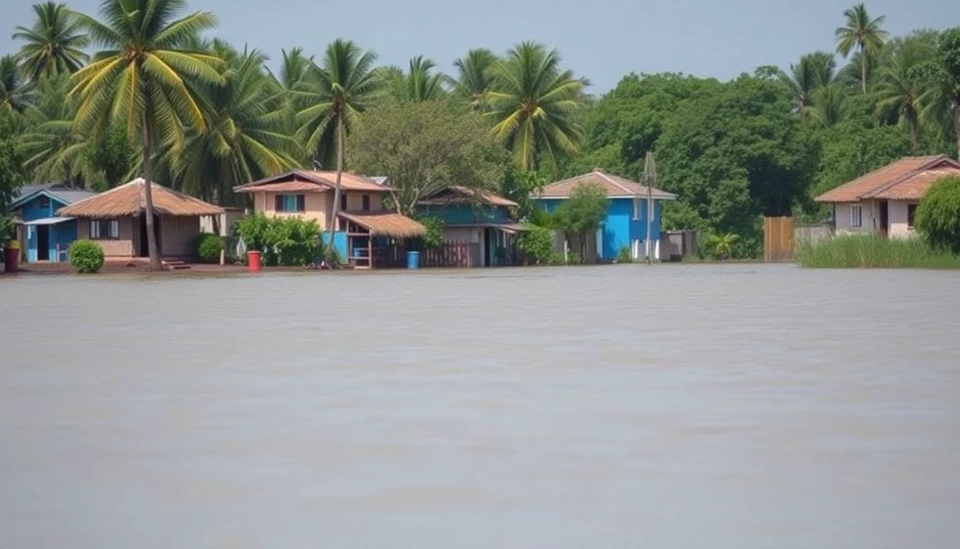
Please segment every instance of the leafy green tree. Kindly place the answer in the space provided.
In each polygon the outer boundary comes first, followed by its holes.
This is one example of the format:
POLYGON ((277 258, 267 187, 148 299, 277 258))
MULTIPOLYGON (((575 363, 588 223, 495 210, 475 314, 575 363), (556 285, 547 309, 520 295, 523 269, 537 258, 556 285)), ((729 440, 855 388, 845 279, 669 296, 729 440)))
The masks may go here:
POLYGON ((386 84, 391 93, 393 99, 400 101, 432 101, 441 99, 448 94, 442 85, 446 76, 433 70, 437 67, 433 61, 422 56, 416 56, 410 60, 407 73, 398 67, 393 66, 382 69, 382 77, 386 80, 386 84))
POLYGON ((490 108, 485 114, 494 124, 493 133, 512 153, 517 167, 532 170, 537 169, 537 158, 544 157, 555 165, 558 156, 578 153, 582 144, 583 130, 576 116, 585 106, 583 91, 588 82, 581 78, 575 78, 572 71, 560 69, 560 57, 557 50, 548 50, 542 44, 522 42, 509 51, 505 59, 495 61, 490 68, 490 87, 486 95, 486 103, 490 108))
POLYGON ((75 17, 64 4, 49 1, 32 6, 37 18, 32 28, 18 26, 12 38, 24 42, 17 56, 24 75, 34 81, 60 73, 73 73, 80 69, 88 59, 88 55, 82 50, 90 43, 75 17))
POLYGON ((468 101, 472 110, 481 112, 485 107, 486 97, 490 87, 490 69, 497 58, 495 54, 487 49, 480 48, 469 50, 465 56, 456 60, 454 65, 458 72, 458 79, 448 78, 456 94, 468 101))
POLYGON ((410 103, 392 103, 381 106, 364 114, 349 140, 350 150, 348 158, 351 166, 362 173, 378 173, 389 174, 392 187, 396 189, 394 200, 398 212, 410 216, 415 215, 417 202, 425 196, 453 185, 476 191, 497 191, 507 162, 503 149, 489 134, 488 129, 478 114, 458 108, 444 101, 423 101, 410 103))
MULTIPOLYGON (((336 183, 331 217, 328 221, 327 232, 333 234, 340 201, 342 175, 345 159, 345 143, 348 131, 360 113, 367 109, 375 101, 383 83, 372 68, 377 56, 371 52, 365 52, 353 42, 338 39, 327 47, 322 67, 312 62, 306 78, 297 95, 305 106, 296 114, 299 126, 298 137, 304 140, 308 151, 319 151, 328 150, 330 141, 336 143, 336 183)), ((334 250, 334 246, 328 246, 328 256, 334 250)))
POLYGON ((556 225, 566 232, 579 238, 581 250, 586 248, 587 239, 599 230, 605 218, 608 202, 607 194, 605 188, 599 184, 591 183, 579 185, 575 188, 568 199, 564 200, 555 212, 556 225))
POLYGON ((130 180, 136 167, 135 160, 137 155, 137 151, 122 126, 112 125, 102 139, 88 141, 85 153, 86 166, 94 187, 100 186, 101 191, 113 188, 130 180))
POLYGON ((17 143, 18 137, 18 132, 15 122, 11 113, 0 110, 0 244, 5 244, 7 239, 12 238, 13 224, 9 209, 11 203, 17 195, 26 176, 23 166, 23 158, 17 143))
POLYGON ((948 176, 935 184, 926 194, 921 201, 917 209, 915 221, 916 228, 925 238, 932 247, 947 250, 956 255, 960 255, 960 177, 954 176, 948 176))
MULTIPOLYGON (((224 63, 212 54, 183 49, 196 34, 215 26, 216 20, 211 12, 198 12, 177 18, 186 4, 181 0, 104 0, 99 11, 105 23, 86 15, 79 15, 79 22, 88 31, 93 43, 106 48, 94 57, 92 63, 72 75, 73 93, 79 97, 80 104, 74 123, 75 130, 85 135, 103 135, 111 122, 121 122, 131 140, 139 139, 143 156, 143 178, 152 182, 151 161, 157 144, 182 143, 185 127, 201 132, 207 128, 207 122, 191 83, 219 83, 222 79, 218 70, 224 63)), ((145 185, 144 206, 149 255, 152 269, 161 268, 156 241, 151 185, 145 185)))
POLYGON ((214 40, 213 52, 227 63, 222 82, 198 86, 208 128, 202 131, 190 131, 182 149, 172 157, 171 168, 181 190, 218 204, 230 204, 239 199, 232 191, 234 186, 289 170, 296 165, 297 142, 284 133, 284 117, 282 101, 270 88, 268 78, 262 68, 267 56, 257 50, 238 52, 222 41, 214 40))
POLYGON ((945 93, 953 107, 954 122, 957 150, 957 158, 960 159, 960 27, 956 27, 944 32, 939 39, 938 51, 945 74, 945 93))
POLYGON ((14 56, 5 56, 0 59, 0 110, 21 113, 32 100, 32 88, 29 82, 23 80, 19 66, 14 56))
POLYGON ((884 45, 885 40, 888 35, 887 31, 881 28, 886 16, 874 18, 870 17, 864 4, 860 3, 845 11, 846 25, 836 29, 835 34, 837 42, 837 52, 846 57, 855 49, 859 50, 860 56, 861 80, 863 93, 867 94, 868 58, 877 56, 884 45))
POLYGON ((521 219, 530 217, 537 205, 532 198, 540 193, 548 182, 542 175, 536 172, 521 170, 511 166, 507 171, 502 184, 501 193, 507 198, 518 204, 518 214, 521 219))
POLYGON ((796 110, 803 115, 808 114, 814 104, 814 95, 817 90, 831 84, 834 78, 836 69, 836 63, 833 55, 825 52, 815 52, 802 56, 798 64, 790 66, 790 73, 781 73, 780 78, 788 85, 794 98, 796 110))

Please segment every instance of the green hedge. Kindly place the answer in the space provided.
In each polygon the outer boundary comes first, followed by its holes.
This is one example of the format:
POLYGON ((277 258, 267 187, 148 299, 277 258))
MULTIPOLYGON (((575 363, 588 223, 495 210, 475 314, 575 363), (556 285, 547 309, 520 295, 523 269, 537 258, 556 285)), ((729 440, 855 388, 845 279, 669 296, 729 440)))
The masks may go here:
POLYGON ((222 246, 221 237, 210 233, 200 233, 195 240, 195 250, 197 261, 205 263, 219 263, 222 246))
POLYGON ((86 274, 91 274, 99 272, 103 265, 105 260, 104 252, 100 245, 90 240, 76 240, 68 247, 68 257, 71 264, 77 273, 86 274))

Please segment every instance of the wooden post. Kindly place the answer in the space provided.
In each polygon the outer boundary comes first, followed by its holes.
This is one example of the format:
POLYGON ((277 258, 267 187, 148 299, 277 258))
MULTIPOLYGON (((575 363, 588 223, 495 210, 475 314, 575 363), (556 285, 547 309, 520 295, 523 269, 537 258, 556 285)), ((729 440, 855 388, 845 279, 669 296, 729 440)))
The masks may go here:
POLYGON ((372 232, 368 238, 368 267, 372 270, 374 265, 373 264, 373 256, 372 252, 373 248, 372 244, 373 238, 372 232))

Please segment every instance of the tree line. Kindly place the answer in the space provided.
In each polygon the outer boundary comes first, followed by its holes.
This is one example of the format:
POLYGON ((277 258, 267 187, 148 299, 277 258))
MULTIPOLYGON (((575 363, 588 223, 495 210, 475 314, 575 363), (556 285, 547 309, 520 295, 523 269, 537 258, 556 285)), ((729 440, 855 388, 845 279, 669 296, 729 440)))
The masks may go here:
POLYGON ((409 213, 419 196, 448 183, 498 191, 520 201, 544 182, 599 167, 639 181, 647 151, 656 153, 661 187, 681 197, 664 209, 667 227, 698 228, 710 234, 739 234, 733 255, 753 255, 759 250, 760 215, 822 216, 810 197, 906 154, 958 153, 960 137, 960 28, 942 32, 925 30, 891 38, 883 28, 884 17, 871 17, 862 3, 846 11, 833 49, 849 63, 838 68, 834 53, 812 52, 788 68, 762 67, 728 82, 675 74, 629 75, 601 98, 587 95, 588 80, 563 67, 559 53, 541 44, 523 41, 501 55, 479 47, 455 61, 453 74, 443 74, 432 60, 417 55, 404 67, 378 65, 376 54, 349 40, 337 39, 316 55, 299 48, 284 50, 275 72, 262 51, 208 37, 218 23, 213 12, 189 12, 183 0, 104 0, 97 14, 76 13, 63 3, 47 2, 34 6, 35 20, 13 30, 20 52, 0 59, 0 111, 24 172, 18 178, 34 182, 68 181, 102 190, 138 175, 224 206, 244 203, 230 191, 236 185, 297 167, 389 175, 399 189, 396 208, 409 213))

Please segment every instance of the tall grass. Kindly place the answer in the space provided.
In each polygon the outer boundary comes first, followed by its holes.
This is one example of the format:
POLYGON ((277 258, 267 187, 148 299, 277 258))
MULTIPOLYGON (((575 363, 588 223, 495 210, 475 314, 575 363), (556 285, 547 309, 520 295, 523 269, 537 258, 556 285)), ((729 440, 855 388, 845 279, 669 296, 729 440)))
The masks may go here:
POLYGON ((802 267, 821 268, 955 268, 960 269, 960 257, 931 248, 922 238, 898 239, 890 239, 871 236, 838 236, 833 238, 815 243, 799 243, 796 252, 797 261, 802 267))

